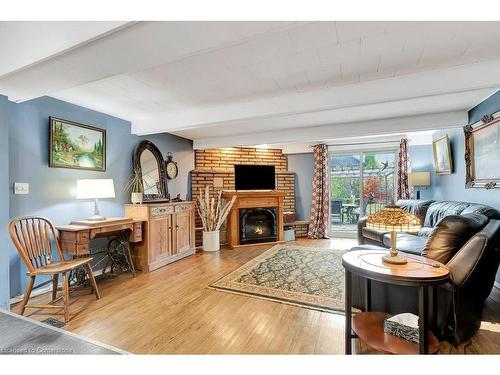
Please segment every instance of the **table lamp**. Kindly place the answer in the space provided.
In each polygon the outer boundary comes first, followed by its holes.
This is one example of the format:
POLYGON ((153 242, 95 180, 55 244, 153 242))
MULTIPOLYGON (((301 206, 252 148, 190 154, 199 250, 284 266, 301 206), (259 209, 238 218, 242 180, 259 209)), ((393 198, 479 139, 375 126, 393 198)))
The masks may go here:
MULTIPOLYGON (((430 186, 430 172, 410 172, 408 175, 408 185, 412 187, 430 186)), ((416 199, 420 199, 420 191, 418 188, 417 191, 416 199)))
POLYGON ((366 225, 369 228, 382 231, 390 231, 391 237, 391 243, 390 254, 382 257, 383 261, 392 264, 406 264, 408 259, 398 256, 398 252, 396 246, 397 232, 417 232, 421 226, 420 219, 416 216, 394 205, 390 205, 381 210, 371 215, 367 218, 366 225))
POLYGON ((111 198, 115 198, 115 195, 113 179, 78 179, 77 182, 77 199, 94 199, 95 210, 95 214, 91 217, 86 220, 97 221, 105 220, 106 218, 100 215, 99 208, 99 203, 98 199, 111 198))

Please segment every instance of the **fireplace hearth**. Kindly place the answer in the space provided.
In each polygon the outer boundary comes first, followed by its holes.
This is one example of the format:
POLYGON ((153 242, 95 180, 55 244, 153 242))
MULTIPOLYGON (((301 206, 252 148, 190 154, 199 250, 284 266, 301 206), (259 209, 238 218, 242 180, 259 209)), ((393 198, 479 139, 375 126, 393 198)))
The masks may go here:
POLYGON ((278 237, 277 230, 277 215, 278 209, 274 207, 272 208, 244 208, 239 210, 239 217, 240 227, 239 236, 241 245, 247 244, 269 242, 277 241, 278 237))

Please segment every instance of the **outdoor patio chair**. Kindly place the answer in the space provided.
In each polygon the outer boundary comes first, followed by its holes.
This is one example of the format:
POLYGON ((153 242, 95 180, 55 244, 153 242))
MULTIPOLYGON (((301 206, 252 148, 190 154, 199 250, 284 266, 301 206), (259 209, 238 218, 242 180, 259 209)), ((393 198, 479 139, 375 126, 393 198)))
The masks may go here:
POLYGON ((335 199, 330 201, 330 214, 332 223, 334 222, 333 220, 334 218, 338 218, 340 223, 344 222, 343 200, 339 199, 335 199))

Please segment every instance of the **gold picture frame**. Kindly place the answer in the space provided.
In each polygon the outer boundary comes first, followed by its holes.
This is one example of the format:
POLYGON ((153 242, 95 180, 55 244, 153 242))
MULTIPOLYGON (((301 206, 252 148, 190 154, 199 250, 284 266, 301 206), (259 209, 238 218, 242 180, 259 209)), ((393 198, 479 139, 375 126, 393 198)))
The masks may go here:
POLYGON ((435 173, 440 175, 444 175, 453 173, 453 164, 452 160, 451 149, 449 139, 447 133, 445 135, 437 139, 433 140, 432 144, 433 146, 433 152, 435 173))
POLYGON ((98 171, 102 172, 106 171, 106 130, 91 126, 82 124, 75 122, 54 117, 49 117, 49 167, 54 168, 61 168, 78 169, 98 171))
POLYGON ((465 153, 466 175, 465 188, 483 188, 487 189, 500 188, 500 168, 498 164, 500 156, 500 148, 498 145, 500 141, 500 112, 494 113, 496 114, 483 116, 481 120, 471 125, 467 125, 463 128, 465 139, 465 153))

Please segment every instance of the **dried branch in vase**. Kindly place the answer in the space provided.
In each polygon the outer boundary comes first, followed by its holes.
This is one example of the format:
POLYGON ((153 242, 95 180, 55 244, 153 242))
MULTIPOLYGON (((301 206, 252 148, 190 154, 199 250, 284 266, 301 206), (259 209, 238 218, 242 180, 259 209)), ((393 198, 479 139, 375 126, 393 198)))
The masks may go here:
POLYGON ((140 193, 144 192, 144 183, 142 179, 141 172, 140 168, 134 167, 133 170, 132 174, 128 179, 123 189, 123 193, 130 191, 133 193, 140 193))
POLYGON ((230 202, 224 202, 222 196, 222 191, 217 192, 217 201, 214 197, 210 198, 209 186, 206 186, 204 191, 200 188, 197 203, 197 209, 202 222, 204 231, 218 231, 224 222, 228 215, 237 197, 233 196, 230 202))

